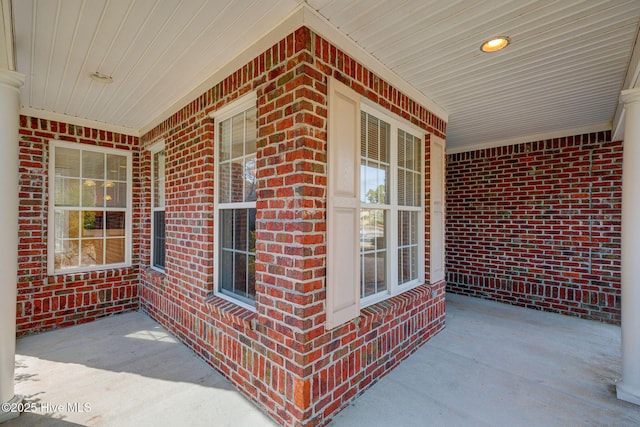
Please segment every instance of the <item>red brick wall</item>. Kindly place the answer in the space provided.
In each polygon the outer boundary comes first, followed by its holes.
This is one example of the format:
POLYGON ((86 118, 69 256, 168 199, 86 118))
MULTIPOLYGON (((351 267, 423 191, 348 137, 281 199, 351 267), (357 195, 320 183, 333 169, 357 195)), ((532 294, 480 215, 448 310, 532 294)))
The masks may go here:
POLYGON ((611 142, 610 131, 449 155, 447 169, 447 290, 527 307, 616 323, 620 322, 620 266, 622 142, 611 142))
MULTIPOLYGON (((48 166, 48 144, 51 139, 123 149, 133 151, 133 201, 139 196, 137 181, 138 160, 137 155, 138 138, 85 127, 71 125, 55 121, 20 116, 19 143, 19 226, 17 321, 17 332, 19 336, 90 321, 109 314, 138 309, 138 261, 139 245, 134 245, 132 267, 52 276, 47 276, 48 166)), ((134 202, 133 221, 133 242, 138 239, 137 222, 140 216, 134 202)))
POLYGON ((364 310, 359 318, 333 330, 325 331, 325 275, 327 100, 327 75, 334 76, 368 98, 428 131, 444 136, 445 123, 310 30, 301 28, 254 59, 141 138, 142 202, 142 265, 148 265, 150 221, 150 155, 144 149, 162 138, 165 142, 167 179, 166 218, 167 257, 165 274, 148 269, 141 270, 140 306, 179 337, 282 425, 327 424, 334 414, 444 326, 444 283, 425 285, 364 310), (214 295, 214 184, 214 123, 207 115, 251 90, 257 93, 258 120, 256 254, 256 314, 214 295))

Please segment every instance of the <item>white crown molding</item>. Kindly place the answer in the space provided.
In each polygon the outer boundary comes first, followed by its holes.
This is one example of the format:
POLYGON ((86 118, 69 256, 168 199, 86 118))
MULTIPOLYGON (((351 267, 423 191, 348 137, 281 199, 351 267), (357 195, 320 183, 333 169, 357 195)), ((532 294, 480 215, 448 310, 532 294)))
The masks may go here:
POLYGON ((259 39, 252 45, 237 55, 229 62, 217 70, 208 78, 196 86, 185 95, 177 100, 159 116, 140 129, 140 135, 144 135, 175 113, 221 81, 229 75, 284 38, 302 26, 306 26, 338 47, 354 59, 358 61, 392 85, 425 107, 444 121, 448 121, 448 112, 418 90, 401 78, 394 72, 384 65, 306 4, 302 3, 292 13, 259 39))
POLYGON ((86 127, 138 137, 141 135, 137 129, 101 122, 53 112, 26 107, 22 107, 19 114, 31 117, 61 122, 73 125, 86 127))
POLYGON ((480 150, 531 142, 567 137, 584 134, 611 130, 612 126, 611 122, 610 122, 593 125, 552 132, 535 134, 509 139, 494 141, 486 143, 482 143, 468 146, 447 148, 446 154, 454 154, 480 150))
POLYGON ((640 102, 640 88, 634 88, 632 89, 628 89, 621 92, 620 100, 626 105, 630 103, 640 102))
POLYGON ((13 89, 19 93, 20 89, 23 85, 25 81, 25 77, 23 74, 13 71, 0 69, 0 85, 13 89))

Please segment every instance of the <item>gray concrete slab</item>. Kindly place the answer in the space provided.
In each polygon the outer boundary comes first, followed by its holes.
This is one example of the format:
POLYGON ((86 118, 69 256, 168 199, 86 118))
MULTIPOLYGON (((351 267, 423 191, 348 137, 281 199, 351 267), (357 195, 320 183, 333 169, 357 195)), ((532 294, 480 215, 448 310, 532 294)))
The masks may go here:
POLYGON ((5 423, 2 427, 29 426, 57 427, 84 426, 238 426, 274 425, 267 416, 234 389, 231 384, 145 314, 135 312, 110 317, 90 323, 19 339, 17 343, 16 368, 16 393, 23 395, 29 410, 16 419, 5 423))
MULTIPOLYGON (((447 328, 376 384, 336 417, 336 426, 640 426, 640 407, 615 399, 614 380, 620 376, 620 327, 454 295, 447 295, 447 328)), ((1 426, 180 426, 254 426, 273 425, 268 417, 241 395, 223 378, 143 313, 128 313, 86 324, 20 339, 17 343, 16 392, 24 395, 32 410, 1 426)))
POLYGON ((640 407, 616 399, 614 382, 620 375, 620 327, 550 313, 546 313, 457 295, 447 295, 447 324, 444 330, 361 396, 355 402, 336 417, 334 425, 343 426, 640 426, 640 407))

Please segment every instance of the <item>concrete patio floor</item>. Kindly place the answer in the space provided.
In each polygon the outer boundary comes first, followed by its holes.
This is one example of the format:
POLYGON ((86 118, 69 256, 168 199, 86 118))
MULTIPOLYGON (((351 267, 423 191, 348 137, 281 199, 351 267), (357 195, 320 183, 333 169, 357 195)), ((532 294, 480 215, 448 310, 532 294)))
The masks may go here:
MULTIPOLYGON (((614 382, 620 375, 620 327, 454 295, 447 295, 447 327, 336 417, 334 426, 640 426, 640 407, 616 399, 614 382)), ((218 374, 143 313, 127 313, 87 324, 20 339, 17 343, 16 370, 16 392, 26 396, 25 402, 34 404, 33 410, 2 426, 65 426, 88 425, 147 426, 248 426, 273 425, 270 420, 218 374)))

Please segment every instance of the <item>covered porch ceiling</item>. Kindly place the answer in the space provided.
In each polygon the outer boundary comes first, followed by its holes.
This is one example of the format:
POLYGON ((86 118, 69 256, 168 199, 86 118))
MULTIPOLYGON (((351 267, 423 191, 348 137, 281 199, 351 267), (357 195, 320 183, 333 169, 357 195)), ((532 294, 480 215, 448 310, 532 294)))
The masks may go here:
POLYGON ((448 120, 447 143, 449 152, 611 129, 621 139, 622 110, 618 100, 621 90, 638 86, 640 51, 637 46, 640 11, 639 0, 540 0, 536 1, 478 0, 140 0, 3 0, 5 14, 11 4, 13 29, 13 44, 3 48, 15 56, 15 70, 27 76, 21 96, 22 113, 111 129, 134 135, 144 133, 246 60, 268 46, 269 39, 293 30, 300 22, 349 44, 355 58, 379 62, 377 70, 383 78, 404 81, 402 89, 448 120), (512 44, 500 52, 485 55, 479 48, 482 42, 496 35, 509 35, 512 44), (105 85, 89 78, 96 71, 113 78, 113 82, 105 85))

